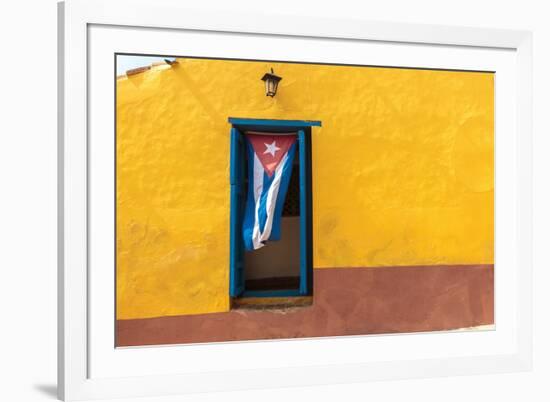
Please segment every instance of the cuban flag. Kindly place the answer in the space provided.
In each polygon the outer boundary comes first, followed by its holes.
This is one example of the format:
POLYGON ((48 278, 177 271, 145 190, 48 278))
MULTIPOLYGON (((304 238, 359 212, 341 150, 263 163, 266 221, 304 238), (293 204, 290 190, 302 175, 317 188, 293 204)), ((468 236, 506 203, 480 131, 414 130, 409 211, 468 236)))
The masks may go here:
POLYGON ((249 132, 245 134, 248 157, 248 190, 243 227, 243 237, 246 250, 255 250, 263 247, 268 240, 279 240, 282 211, 292 171, 292 167, 296 148, 297 137, 295 133, 276 134, 249 132))

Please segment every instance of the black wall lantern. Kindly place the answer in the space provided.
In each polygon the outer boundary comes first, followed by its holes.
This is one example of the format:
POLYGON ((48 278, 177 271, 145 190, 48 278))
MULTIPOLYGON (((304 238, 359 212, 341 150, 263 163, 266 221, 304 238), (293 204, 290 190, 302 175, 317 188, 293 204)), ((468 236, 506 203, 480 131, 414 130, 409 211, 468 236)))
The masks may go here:
POLYGON ((277 91, 279 81, 283 78, 276 75, 275 75, 273 70, 271 67, 271 73, 265 73, 261 80, 265 81, 266 96, 274 97, 277 91))

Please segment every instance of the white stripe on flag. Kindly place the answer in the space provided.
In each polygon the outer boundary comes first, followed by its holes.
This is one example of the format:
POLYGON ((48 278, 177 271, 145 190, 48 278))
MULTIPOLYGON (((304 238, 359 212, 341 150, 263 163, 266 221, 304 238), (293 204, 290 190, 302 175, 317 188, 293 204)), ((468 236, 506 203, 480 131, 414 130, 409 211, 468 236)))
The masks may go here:
POLYGON ((252 240, 254 249, 258 249, 264 246, 260 241, 259 218, 258 214, 260 201, 260 196, 263 190, 263 183, 264 169, 256 153, 254 152, 253 180, 254 197, 255 205, 255 214, 253 231, 252 236, 252 240))

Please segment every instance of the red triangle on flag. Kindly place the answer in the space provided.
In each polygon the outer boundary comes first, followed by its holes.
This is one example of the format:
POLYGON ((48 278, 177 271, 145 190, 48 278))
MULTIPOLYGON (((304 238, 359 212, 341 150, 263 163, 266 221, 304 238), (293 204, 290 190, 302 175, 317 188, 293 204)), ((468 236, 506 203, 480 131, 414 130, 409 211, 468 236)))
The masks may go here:
POLYGON ((298 137, 293 133, 287 133, 275 134, 267 133, 247 132, 247 137, 263 167, 268 176, 271 177, 282 160, 283 157, 294 143, 298 137))

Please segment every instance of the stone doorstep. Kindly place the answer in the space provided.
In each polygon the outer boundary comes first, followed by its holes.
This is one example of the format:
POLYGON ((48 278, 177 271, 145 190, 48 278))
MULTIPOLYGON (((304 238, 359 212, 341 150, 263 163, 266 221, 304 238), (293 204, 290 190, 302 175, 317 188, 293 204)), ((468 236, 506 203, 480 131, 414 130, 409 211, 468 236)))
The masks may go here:
POLYGON ((231 310, 287 310, 292 308, 307 307, 313 304, 313 296, 295 296, 293 297, 252 297, 234 298, 231 302, 231 310))

